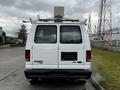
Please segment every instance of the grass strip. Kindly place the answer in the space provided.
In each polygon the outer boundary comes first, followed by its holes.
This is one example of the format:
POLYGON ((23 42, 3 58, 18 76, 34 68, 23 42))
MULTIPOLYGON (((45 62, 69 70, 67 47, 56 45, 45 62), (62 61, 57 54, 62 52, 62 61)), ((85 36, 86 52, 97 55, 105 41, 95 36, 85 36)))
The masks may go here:
POLYGON ((106 90, 120 90, 120 53, 118 52, 114 52, 105 50, 97 49, 93 48, 95 49, 92 49, 92 60, 93 58, 92 65, 93 71, 97 72, 101 73, 100 74, 103 78, 100 83, 106 90))

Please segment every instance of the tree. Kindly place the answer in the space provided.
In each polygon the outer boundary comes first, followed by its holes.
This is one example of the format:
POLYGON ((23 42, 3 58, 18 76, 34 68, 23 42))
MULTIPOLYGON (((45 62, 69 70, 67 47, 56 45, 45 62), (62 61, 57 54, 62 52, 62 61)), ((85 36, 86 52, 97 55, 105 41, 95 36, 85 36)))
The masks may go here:
POLYGON ((3 30, 2 33, 2 41, 4 45, 6 41, 6 34, 3 30))
POLYGON ((21 25, 21 28, 18 33, 18 39, 21 39, 23 42, 24 45, 26 42, 26 30, 27 32, 26 27, 23 23, 23 25, 21 25))

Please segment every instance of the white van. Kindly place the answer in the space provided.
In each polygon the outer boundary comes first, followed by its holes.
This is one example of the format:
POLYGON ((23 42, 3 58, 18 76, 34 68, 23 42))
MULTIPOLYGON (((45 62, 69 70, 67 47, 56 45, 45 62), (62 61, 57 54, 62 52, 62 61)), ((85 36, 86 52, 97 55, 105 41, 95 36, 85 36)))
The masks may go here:
POLYGON ((33 23, 29 33, 28 35, 25 52, 25 60, 26 58, 25 67, 25 75, 28 79, 33 80, 51 78, 56 78, 73 79, 77 79, 86 80, 90 78, 92 72, 91 69, 91 50, 90 43, 89 39, 88 34, 85 28, 85 24, 79 22, 81 21, 77 20, 68 19, 62 20, 58 20, 58 22, 54 20, 46 19, 42 19, 38 21, 40 22, 34 23, 33 23))

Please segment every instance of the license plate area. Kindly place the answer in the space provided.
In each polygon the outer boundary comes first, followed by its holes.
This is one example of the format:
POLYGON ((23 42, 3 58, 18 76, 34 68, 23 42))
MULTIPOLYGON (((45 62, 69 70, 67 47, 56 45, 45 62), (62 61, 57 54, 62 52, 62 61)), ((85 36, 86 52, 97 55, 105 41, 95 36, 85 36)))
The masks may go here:
POLYGON ((77 52, 61 52, 61 61, 77 61, 77 52))

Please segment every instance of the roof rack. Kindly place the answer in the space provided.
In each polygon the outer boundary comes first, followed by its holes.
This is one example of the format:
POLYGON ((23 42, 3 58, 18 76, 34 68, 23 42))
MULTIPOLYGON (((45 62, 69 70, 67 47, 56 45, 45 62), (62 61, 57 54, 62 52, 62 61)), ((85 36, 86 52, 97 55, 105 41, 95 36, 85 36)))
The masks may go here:
POLYGON ((39 19, 38 21, 48 22, 48 21, 61 22, 66 21, 75 22, 79 22, 79 20, 77 19, 64 19, 58 18, 54 18, 52 19, 39 19))
POLYGON ((32 20, 30 17, 29 21, 23 21, 23 23, 31 23, 32 24, 42 22, 48 22, 52 21, 57 23, 58 21, 58 23, 61 22, 65 21, 68 22, 77 22, 81 24, 85 24, 86 26, 87 19, 83 20, 85 21, 80 21, 79 19, 75 19, 61 18, 52 18, 44 19, 32 20))

